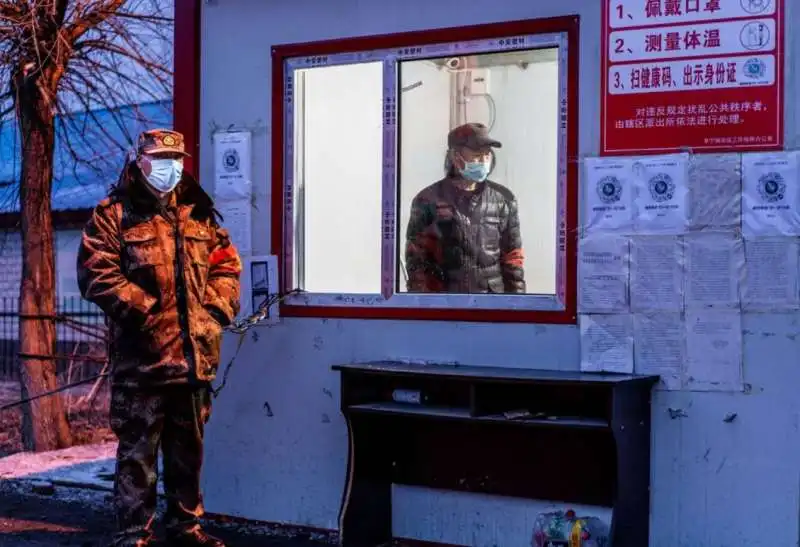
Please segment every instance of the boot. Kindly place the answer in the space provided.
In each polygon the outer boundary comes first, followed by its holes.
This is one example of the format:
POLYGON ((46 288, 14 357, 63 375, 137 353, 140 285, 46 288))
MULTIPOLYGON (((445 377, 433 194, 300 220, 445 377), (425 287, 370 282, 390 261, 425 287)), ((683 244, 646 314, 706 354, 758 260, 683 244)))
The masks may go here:
POLYGON ((226 547, 225 543, 221 540, 208 534, 198 525, 186 530, 179 532, 168 534, 168 544, 173 547, 226 547))
POLYGON ((152 537, 152 532, 148 527, 143 530, 133 529, 115 534, 110 547, 148 547, 151 545, 152 537))
POLYGON ((127 538, 129 539, 117 540, 111 543, 111 547, 149 547, 151 544, 151 540, 148 538, 127 538))

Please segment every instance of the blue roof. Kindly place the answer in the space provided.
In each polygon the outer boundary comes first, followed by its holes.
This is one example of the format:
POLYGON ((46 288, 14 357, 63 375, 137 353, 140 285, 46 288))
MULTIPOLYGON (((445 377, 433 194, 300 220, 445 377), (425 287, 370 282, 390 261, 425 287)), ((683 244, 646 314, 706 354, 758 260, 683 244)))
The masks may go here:
MULTIPOLYGON (((110 186, 115 183, 123 166, 126 155, 138 133, 146 129, 156 127, 172 128, 172 101, 158 102, 127 106, 116 109, 74 113, 66 117, 57 118, 52 205, 53 211, 66 211, 92 208, 107 195, 110 186)), ((10 119, 0 125, 0 213, 19 212, 18 182, 20 174, 20 140, 16 120, 10 119)))

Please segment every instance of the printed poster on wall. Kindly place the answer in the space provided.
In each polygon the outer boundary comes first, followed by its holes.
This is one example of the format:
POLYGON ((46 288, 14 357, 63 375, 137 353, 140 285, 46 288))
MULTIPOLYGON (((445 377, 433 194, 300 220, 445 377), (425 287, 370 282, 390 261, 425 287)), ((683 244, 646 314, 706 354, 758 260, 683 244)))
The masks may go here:
POLYGON ((642 158, 634 164, 635 200, 636 217, 634 224, 638 234, 682 234, 686 230, 688 222, 688 190, 689 161, 688 154, 672 154, 670 155, 650 156, 642 158))
POLYGON ((252 150, 252 137, 249 131, 214 132, 213 138, 214 160, 215 165, 214 194, 215 207, 223 218, 223 226, 229 231, 231 239, 242 255, 249 255, 252 250, 252 236, 251 232, 252 216, 252 187, 251 172, 252 150))
POLYGON ((800 164, 797 151, 761 154, 746 154, 742 156, 742 229, 746 236, 800 235, 800 193, 797 186, 800 181, 800 164))
POLYGON ((584 227, 587 233, 615 231, 625 233, 632 229, 633 219, 632 198, 633 160, 629 158, 598 158, 588 157, 584 162, 586 177, 586 193, 584 197, 584 227))
POLYGON ((250 200, 252 192, 251 163, 252 159, 252 137, 250 131, 214 132, 213 139, 214 152, 215 182, 214 193, 216 199, 227 200, 250 200))
POLYGON ((774 150, 783 148, 783 0, 603 0, 602 35, 602 122, 601 155, 614 155, 672 152, 685 149, 703 152, 719 151, 774 150))

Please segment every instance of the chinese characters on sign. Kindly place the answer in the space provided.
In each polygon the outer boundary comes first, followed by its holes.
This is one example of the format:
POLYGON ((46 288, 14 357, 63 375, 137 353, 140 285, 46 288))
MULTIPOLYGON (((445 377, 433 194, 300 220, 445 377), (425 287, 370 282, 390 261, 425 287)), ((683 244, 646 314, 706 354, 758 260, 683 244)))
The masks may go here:
POLYGON ((782 0, 604 0, 603 59, 602 154, 607 155, 671 152, 686 149, 704 152, 719 151, 781 149, 783 142, 782 68, 783 52, 782 27, 782 0))

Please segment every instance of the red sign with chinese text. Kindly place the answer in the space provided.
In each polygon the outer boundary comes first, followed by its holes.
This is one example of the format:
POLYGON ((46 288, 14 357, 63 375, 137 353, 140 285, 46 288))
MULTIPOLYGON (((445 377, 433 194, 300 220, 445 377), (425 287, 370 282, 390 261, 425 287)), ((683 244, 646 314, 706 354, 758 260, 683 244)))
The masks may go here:
POLYGON ((772 150, 783 148, 783 0, 603 0, 601 143, 601 155, 620 155, 674 152, 687 149, 697 152, 772 150))

